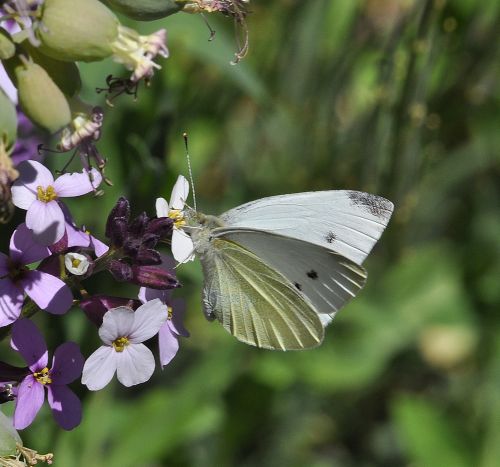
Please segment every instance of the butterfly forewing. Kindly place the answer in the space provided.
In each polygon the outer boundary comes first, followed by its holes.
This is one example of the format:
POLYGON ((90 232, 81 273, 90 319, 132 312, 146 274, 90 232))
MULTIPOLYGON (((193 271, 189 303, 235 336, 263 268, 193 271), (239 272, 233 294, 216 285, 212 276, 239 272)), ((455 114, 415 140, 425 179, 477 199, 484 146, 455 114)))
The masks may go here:
POLYGON ((302 294, 280 273, 270 267, 254 254, 238 244, 223 238, 213 239, 211 254, 201 258, 205 276, 204 305, 208 314, 213 314, 231 334, 241 341, 262 348, 284 350, 295 350, 315 347, 321 343, 324 332, 322 323, 308 299, 302 294))
POLYGON ((227 226, 261 230, 306 241, 334 251, 358 264, 362 263, 380 237, 390 218, 393 210, 393 204, 384 198, 363 192, 342 190, 309 192, 274 196, 247 203, 230 210, 220 216, 227 226))
POLYGON ((226 228, 213 231, 215 236, 221 236, 242 246, 253 253, 274 270, 278 271, 292 283, 299 293, 304 294, 312 304, 319 316, 324 327, 330 323, 337 311, 356 295, 363 286, 366 279, 366 274, 365 270, 348 259, 334 252, 323 247, 293 238, 260 231, 226 228))

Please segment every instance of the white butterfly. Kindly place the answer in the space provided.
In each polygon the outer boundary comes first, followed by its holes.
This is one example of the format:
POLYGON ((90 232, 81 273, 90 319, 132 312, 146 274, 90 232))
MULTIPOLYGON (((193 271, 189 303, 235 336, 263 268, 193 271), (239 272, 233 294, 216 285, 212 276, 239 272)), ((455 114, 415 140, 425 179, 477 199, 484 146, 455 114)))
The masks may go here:
POLYGON ((315 347, 322 342, 325 328, 332 320, 338 310, 362 288, 366 279, 366 272, 361 265, 383 232, 392 214, 394 204, 381 197, 357 191, 320 191, 274 196, 250 202, 230 210, 218 217, 203 214, 183 206, 189 190, 189 183, 181 176, 176 183, 169 208, 165 200, 157 202, 158 216, 171 216, 175 221, 173 252, 178 261, 191 259, 193 252, 200 258, 204 275, 203 304, 206 317, 220 321, 224 327, 240 341, 266 349, 290 350, 315 347), (178 241, 180 231, 183 236, 182 242, 178 241))

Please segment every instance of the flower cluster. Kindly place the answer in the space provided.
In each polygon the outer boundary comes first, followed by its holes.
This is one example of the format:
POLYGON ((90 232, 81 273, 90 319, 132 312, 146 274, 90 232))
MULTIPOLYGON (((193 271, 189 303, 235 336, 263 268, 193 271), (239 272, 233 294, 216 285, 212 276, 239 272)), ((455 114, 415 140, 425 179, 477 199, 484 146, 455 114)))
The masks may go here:
MULTIPOLYGON (((0 331, 11 329, 11 348, 24 358, 27 367, 16 367, 0 360, 0 403, 15 402, 13 423, 16 429, 23 429, 31 424, 43 403, 46 394, 56 422, 64 429, 72 429, 80 423, 82 416, 79 399, 67 385, 78 379, 92 391, 104 388, 116 373, 119 381, 127 387, 150 380, 156 365, 153 353, 142 343, 158 335, 159 363, 161 369, 172 360, 179 347, 179 338, 189 336, 183 325, 184 307, 182 300, 171 298, 172 290, 181 286, 174 273, 175 261, 171 257, 156 250, 161 242, 170 242, 175 222, 171 215, 150 218, 145 212, 132 219, 130 202, 121 197, 108 215, 105 232, 110 244, 104 243, 76 224, 69 210, 58 198, 93 193, 101 181, 99 171, 64 174, 55 180, 49 170, 39 162, 29 160, 19 165, 20 175, 12 187, 13 203, 26 211, 26 221, 18 226, 11 237, 9 255, 0 253, 0 331), (58 315, 64 314, 73 306, 79 307, 96 327, 103 345, 85 360, 75 342, 63 342, 55 351, 51 361, 42 335, 30 318, 39 310, 58 315), (115 279, 140 286, 135 297, 116 297, 91 293, 84 288, 85 280, 95 274, 109 272, 115 279)), ((188 182, 180 176, 171 198, 180 202, 178 187, 188 182)), ((177 221, 182 215, 182 204, 175 204, 177 221)))
MULTIPOLYGON (((103 195, 111 181, 105 175, 106 158, 100 153, 98 146, 105 124, 105 110, 96 103, 85 102, 80 95, 82 83, 78 62, 95 62, 111 58, 127 70, 123 76, 108 75, 105 79, 106 87, 96 89, 96 94, 103 92, 110 108, 119 95, 131 95, 137 100, 139 87, 150 82, 169 54, 166 28, 145 36, 120 22, 116 12, 140 21, 156 20, 178 13, 218 13, 231 18, 246 31, 247 0, 168 0, 144 2, 140 0, 6 0, 0 2, 0 224, 10 223, 17 207, 17 219, 26 216, 12 228, 8 250, 0 253, 0 340, 10 339, 11 349, 23 358, 26 366, 14 366, 4 354, 0 363, 0 404, 14 404, 13 428, 0 411, 0 442, 7 436, 14 447, 7 457, 0 457, 0 465, 32 465, 39 461, 52 463, 52 454, 41 455, 21 445, 16 429, 24 429, 32 423, 47 397, 54 419, 63 429, 71 430, 79 424, 83 415, 80 401, 71 388, 79 379, 91 392, 104 388, 114 376, 126 387, 140 384, 150 380, 157 364, 147 341, 157 338, 158 366, 162 369, 171 362, 178 350, 181 338, 190 336, 183 324, 185 308, 183 300, 173 297, 174 289, 182 286, 175 275, 175 265, 194 259, 192 239, 182 230, 185 224, 184 210, 190 186, 181 175, 176 182, 169 202, 162 198, 156 200, 156 215, 132 214, 132 207, 126 198, 120 197, 106 219, 105 238, 100 239, 77 222, 65 202, 66 198, 103 195), (59 319, 72 308, 84 314, 103 345, 84 356, 76 342, 61 342, 51 355, 40 330, 32 319, 37 313, 46 312, 46 320, 59 319), (98 274, 109 274, 114 281, 130 284, 128 296, 117 296, 91 291, 88 279, 98 274), (45 163, 51 153, 66 153, 70 151, 74 154, 60 171, 51 171, 45 163), (68 169, 76 155, 82 165, 76 170, 68 169), (161 246, 171 244, 171 252, 160 251, 161 246)), ((247 37, 236 55, 236 62, 247 52, 247 37)))

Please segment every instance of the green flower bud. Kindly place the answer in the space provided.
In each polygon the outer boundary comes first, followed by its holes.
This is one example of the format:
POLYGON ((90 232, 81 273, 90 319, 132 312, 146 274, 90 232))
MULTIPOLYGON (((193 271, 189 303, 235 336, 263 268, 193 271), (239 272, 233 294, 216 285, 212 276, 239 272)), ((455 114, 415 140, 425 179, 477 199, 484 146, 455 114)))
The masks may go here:
POLYGON ((75 96, 80 92, 82 84, 79 71, 77 65, 73 62, 61 61, 50 57, 40 52, 38 48, 31 45, 28 41, 24 41, 22 45, 24 50, 30 57, 32 61, 44 68, 54 82, 67 97, 71 97, 75 96))
POLYGON ((185 1, 181 0, 105 0, 106 3, 112 8, 135 20, 148 21, 165 17, 173 14, 179 11, 183 8, 185 1))
POLYGON ((57 59, 67 61, 98 61, 110 56, 113 52, 111 45, 117 38, 119 22, 114 13, 97 0, 45 0, 42 13, 41 21, 44 27, 37 30, 38 36, 41 42, 40 49, 43 53, 57 59))
POLYGON ((24 113, 36 124, 52 133, 56 132, 71 121, 71 114, 69 105, 63 93, 54 82, 46 71, 39 65, 22 57, 13 67, 14 80, 18 91, 19 101, 24 113))
POLYGON ((6 149, 8 151, 12 148, 16 140, 17 128, 17 114, 15 106, 4 92, 0 88, 0 142, 6 149))
POLYGON ((0 28, 0 60, 5 60, 10 58, 14 56, 15 52, 15 45, 12 41, 9 34, 4 30, 0 28))
POLYGON ((20 436, 14 428, 10 419, 1 412, 0 413, 0 456, 4 457, 5 456, 15 455, 17 450, 15 445, 18 443, 22 445, 22 442, 20 436))

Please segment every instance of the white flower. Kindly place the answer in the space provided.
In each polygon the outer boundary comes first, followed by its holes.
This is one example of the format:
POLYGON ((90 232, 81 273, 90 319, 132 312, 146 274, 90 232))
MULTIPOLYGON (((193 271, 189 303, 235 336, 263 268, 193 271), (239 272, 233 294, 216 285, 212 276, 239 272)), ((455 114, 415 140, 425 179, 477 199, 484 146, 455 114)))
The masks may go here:
POLYGON ((75 275, 82 275, 86 274, 89 268, 90 264, 89 258, 85 255, 72 252, 70 252, 65 255, 65 265, 67 270, 71 273, 75 275))
POLYGON ((190 236, 185 233, 182 228, 185 224, 183 209, 189 193, 189 183, 181 174, 177 180, 172 191, 169 204, 164 198, 157 198, 156 203, 156 207, 157 217, 169 217, 174 220, 174 224, 172 236, 172 253, 176 261, 180 263, 194 260, 194 246, 190 236))
POLYGON ((83 368, 82 381, 90 390, 100 390, 109 383, 116 372, 118 380, 125 386, 129 387, 148 381, 154 372, 155 364, 153 353, 142 343, 155 335, 168 318, 167 306, 157 298, 144 304, 135 311, 126 307, 119 307, 109 310, 104 316, 102 325, 99 329, 99 335, 104 344, 87 359, 83 368))

